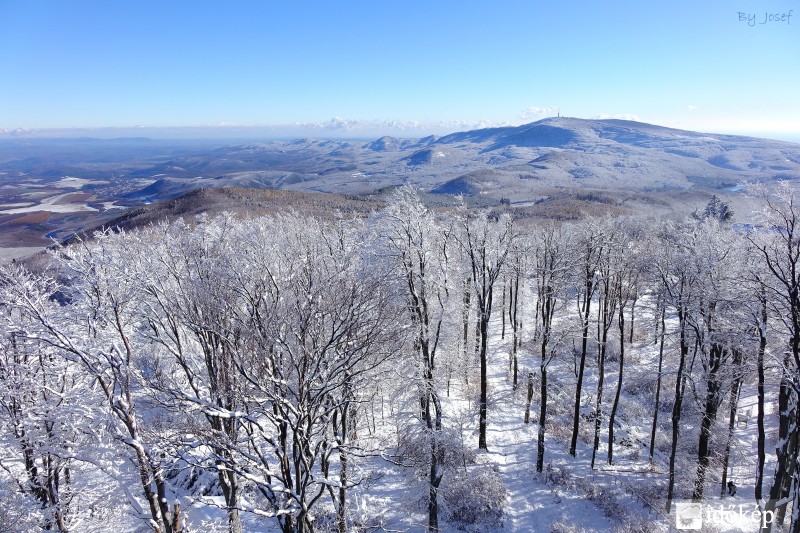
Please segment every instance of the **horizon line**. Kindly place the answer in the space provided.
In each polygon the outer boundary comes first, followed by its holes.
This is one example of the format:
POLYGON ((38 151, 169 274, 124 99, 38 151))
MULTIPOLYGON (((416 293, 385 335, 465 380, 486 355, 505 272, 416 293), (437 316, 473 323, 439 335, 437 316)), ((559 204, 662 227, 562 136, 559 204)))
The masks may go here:
POLYGON ((433 135, 443 136, 453 133, 485 129, 523 126, 548 120, 623 121, 687 132, 762 138, 796 143, 800 143, 800 130, 789 130, 737 127, 713 131, 709 129, 692 129, 678 125, 666 125, 629 115, 596 115, 589 118, 574 117, 559 115, 537 117, 533 120, 520 119, 516 121, 475 121, 459 120, 423 122, 418 121, 345 119, 335 117, 327 121, 268 124, 243 124, 224 122, 195 125, 76 126, 62 127, 12 127, 0 128, 0 139, 74 139, 78 138, 107 139, 133 138, 185 140, 246 138, 255 135, 277 140, 310 137, 322 139, 372 139, 376 137, 389 136, 401 138, 418 138, 433 135), (125 133, 121 135, 92 137, 86 133, 125 133), (175 134, 191 134, 183 138, 175 134), (154 138, 146 133, 155 134, 154 138), (236 133, 245 135, 237 137, 236 133), (228 134, 216 136, 212 134, 228 134))

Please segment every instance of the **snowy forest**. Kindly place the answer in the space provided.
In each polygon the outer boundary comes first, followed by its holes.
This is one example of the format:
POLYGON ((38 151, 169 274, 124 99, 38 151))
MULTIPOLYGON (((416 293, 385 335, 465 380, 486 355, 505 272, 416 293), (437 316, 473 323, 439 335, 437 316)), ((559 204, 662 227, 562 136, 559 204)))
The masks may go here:
POLYGON ((673 531, 675 501, 738 502, 771 518, 763 529, 800 531, 800 477, 797 400, 800 393, 800 209, 795 191, 780 185, 761 195, 762 211, 736 214, 716 197, 686 220, 611 215, 561 222, 515 218, 513 208, 428 208, 414 188, 398 188, 383 209, 366 216, 317 216, 288 209, 259 219, 226 214, 160 223, 132 231, 106 230, 51 251, 47 267, 0 266, 0 532, 150 531, 160 533, 199 531, 466 531, 525 530, 564 533, 595 529, 623 531, 673 531))

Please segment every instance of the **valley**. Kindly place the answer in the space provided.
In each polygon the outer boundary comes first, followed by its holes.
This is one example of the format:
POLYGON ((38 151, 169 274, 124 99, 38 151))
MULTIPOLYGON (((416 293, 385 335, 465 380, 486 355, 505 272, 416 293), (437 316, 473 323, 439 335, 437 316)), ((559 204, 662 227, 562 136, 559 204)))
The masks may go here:
POLYGON ((781 141, 693 132, 622 120, 589 120, 560 117, 516 127, 490 128, 416 139, 334 140, 308 139, 253 141, 118 139, 76 139, 0 138, 0 246, 8 256, 10 249, 42 247, 78 232, 100 226, 133 209, 175 198, 196 189, 226 187, 334 194, 375 198, 402 184, 412 184, 430 193, 432 202, 452 205, 460 195, 474 205, 511 205, 524 216, 573 221, 590 214, 686 214, 705 205, 714 194, 742 213, 753 210, 752 185, 800 180, 800 145, 781 141))

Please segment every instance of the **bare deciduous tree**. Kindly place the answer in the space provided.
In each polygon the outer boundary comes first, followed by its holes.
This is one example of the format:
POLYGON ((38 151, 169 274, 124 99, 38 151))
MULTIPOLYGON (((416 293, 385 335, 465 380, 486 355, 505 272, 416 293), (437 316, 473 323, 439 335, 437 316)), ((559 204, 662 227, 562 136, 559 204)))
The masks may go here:
POLYGON ((548 367, 556 355, 561 339, 554 329, 553 322, 557 308, 564 298, 564 292, 569 270, 568 254, 569 246, 560 227, 553 225, 544 226, 535 234, 532 248, 533 258, 531 262, 534 269, 539 322, 540 360, 539 368, 540 378, 540 411, 537 438, 537 452, 536 471, 542 473, 544 466, 545 440, 547 421, 548 383, 548 367))
POLYGON ((462 214, 462 233, 460 237, 461 246, 471 273, 472 286, 478 311, 478 319, 480 343, 479 353, 480 365, 479 443, 479 448, 487 449, 486 433, 487 419, 488 391, 487 365, 488 359, 488 327, 491 316, 494 286, 508 255, 511 251, 516 236, 511 218, 505 214, 495 218, 483 212, 472 218, 464 208, 462 214))
POLYGON ((428 503, 428 531, 439 531, 439 516, 438 493, 444 472, 445 445, 442 438, 442 404, 437 386, 437 354, 442 342, 444 320, 450 293, 448 274, 450 258, 450 227, 440 225, 431 213, 421 203, 415 191, 409 187, 398 191, 393 203, 385 210, 386 224, 386 236, 389 252, 403 281, 408 308, 412 316, 412 325, 414 329, 414 342, 420 362, 421 413, 425 427, 429 450, 428 479, 429 488, 428 503))

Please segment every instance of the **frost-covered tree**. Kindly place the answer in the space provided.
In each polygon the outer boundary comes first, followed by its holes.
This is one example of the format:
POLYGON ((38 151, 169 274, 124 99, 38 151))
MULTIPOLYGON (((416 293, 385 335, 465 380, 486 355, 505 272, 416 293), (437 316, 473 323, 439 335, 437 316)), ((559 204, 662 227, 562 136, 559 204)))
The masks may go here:
MULTIPOLYGON (((527 264, 526 266, 527 252, 522 239, 518 239, 509 256, 507 271, 509 289, 508 294, 508 313, 512 336, 509 363, 509 371, 513 390, 517 390, 519 379, 519 349, 522 343, 522 319, 524 312, 520 313, 520 293, 524 293, 527 264)), ((505 316, 505 305, 503 305, 503 316, 505 316)), ((504 299, 505 303, 505 291, 503 289, 504 299)))
POLYGON ((702 213, 696 210, 692 213, 692 217, 700 221, 713 220, 722 223, 731 221, 734 213, 729 203, 721 200, 714 194, 707 204, 702 213))
POLYGON ((542 473, 544 466, 545 440, 547 421, 548 383, 548 367, 556 355, 562 339, 554 327, 554 320, 558 307, 563 304, 569 271, 569 244, 566 236, 557 225, 544 225, 533 236, 534 243, 530 248, 533 256, 530 262, 536 286, 536 299, 538 322, 540 391, 540 410, 537 438, 536 471, 542 473))
POLYGON ((702 500, 712 457, 726 455, 724 447, 715 451, 712 437, 720 408, 727 396, 729 402, 728 433, 732 433, 731 422, 735 417, 739 389, 744 372, 743 353, 751 348, 746 333, 749 322, 741 308, 748 295, 742 294, 742 240, 732 231, 713 218, 666 225, 660 237, 661 243, 655 265, 664 304, 673 310, 677 318, 674 334, 677 339, 677 367, 672 417, 672 428, 667 503, 668 509, 675 494, 675 479, 684 403, 688 384, 700 410, 698 446, 692 496, 702 500))
POLYGON ((678 444, 680 436, 680 426, 688 374, 687 365, 690 348, 693 343, 689 322, 689 314, 694 301, 694 292, 697 281, 690 259, 690 252, 695 233, 686 231, 678 224, 670 223, 665 225, 660 235, 661 243, 658 252, 658 258, 654 267, 660 283, 665 305, 673 309, 678 319, 677 330, 678 344, 677 365, 675 380, 673 406, 671 419, 672 427, 666 508, 669 512, 674 497, 678 444))
POLYGON ((248 334, 241 350, 233 354, 243 401, 238 417, 242 423, 243 442, 224 464, 253 485, 268 506, 261 514, 274 517, 283 531, 309 531, 313 526, 315 508, 332 487, 341 490, 334 501, 341 520, 345 510, 345 491, 350 485, 347 468, 348 454, 358 448, 347 428, 355 422, 351 417, 383 367, 389 364, 401 345, 398 324, 401 309, 394 305, 387 271, 365 263, 357 245, 365 236, 344 223, 329 225, 306 219, 301 225, 294 216, 284 216, 271 221, 262 220, 264 243, 252 242, 264 252, 240 278, 239 292, 248 294, 244 305, 238 306, 236 319, 248 334), (339 464, 339 476, 333 467, 339 464))
POLYGON ((575 456, 579 432, 580 414, 584 376, 588 346, 591 306, 598 283, 598 270, 602 249, 605 244, 602 231, 597 221, 592 218, 583 222, 575 228, 576 271, 573 275, 575 280, 577 310, 581 326, 581 349, 576 380, 576 388, 573 415, 572 435, 569 450, 570 455, 575 456))
MULTIPOLYGON (((452 232, 446 220, 442 225, 420 201, 416 192, 411 187, 399 190, 383 214, 383 230, 387 251, 401 280, 413 330, 415 357, 419 362, 419 381, 421 412, 428 449, 428 531, 439 531, 439 515, 438 494, 445 468, 446 444, 443 437, 443 411, 439 387, 441 367, 436 357, 443 346, 445 320, 451 293, 449 270, 454 267, 452 232)), ((452 290, 455 297, 460 298, 460 291, 452 290)))
POLYGON ((154 531, 172 533, 174 516, 169 504, 167 482, 165 478, 166 455, 142 416, 140 405, 144 380, 139 365, 144 345, 138 341, 137 333, 141 327, 136 311, 140 303, 139 287, 134 278, 119 275, 124 263, 120 247, 115 244, 116 236, 106 232, 95 235, 94 243, 82 242, 59 253, 64 283, 23 273, 8 277, 4 292, 8 308, 29 326, 19 332, 21 338, 47 346, 80 371, 98 387, 112 422, 113 439, 123 448, 137 469, 140 493, 147 507, 145 512, 135 498, 131 501, 140 518, 146 519, 154 531))
POLYGON ((462 229, 459 240, 471 277, 472 288, 478 312, 480 376, 479 429, 479 448, 487 449, 486 433, 488 397, 488 379, 487 375, 488 357, 488 326, 491 317, 495 283, 499 276, 516 239, 516 234, 512 220, 507 214, 492 218, 486 213, 480 213, 474 216, 462 208, 462 229))
POLYGON ((798 424, 798 397, 800 393, 800 207, 798 207, 797 194, 790 185, 783 183, 775 192, 766 195, 767 205, 764 215, 764 228, 770 233, 766 239, 751 239, 768 271, 765 287, 770 303, 778 320, 777 326, 785 336, 781 348, 782 375, 778 402, 779 416, 779 439, 776 450, 777 460, 773 481, 766 505, 766 511, 777 511, 776 522, 782 524, 788 502, 792 503, 791 531, 800 531, 800 455, 798 451, 798 438, 800 431, 798 424))
POLYGON ((756 355, 754 363, 756 376, 757 406, 756 422, 757 426, 757 446, 756 455, 757 459, 754 488, 755 499, 759 502, 763 499, 764 481, 764 470, 766 463, 766 453, 765 410, 767 402, 766 386, 767 388, 768 343, 771 326, 770 313, 770 308, 766 281, 768 277, 767 268, 754 245, 754 238, 757 242, 766 236, 762 235, 758 236, 750 236, 745 259, 746 263, 743 281, 743 286, 750 297, 745 300, 745 312, 749 319, 752 335, 757 342, 756 355))
POLYGON ((598 298, 596 342, 597 346, 597 382, 594 415, 594 434, 592 450, 591 469, 595 468, 596 456, 600 443, 600 432, 602 427, 605 377, 605 368, 608 349, 609 335, 616 313, 618 302, 615 290, 618 284, 617 280, 619 276, 618 265, 620 258, 616 253, 619 236, 617 228, 607 224, 605 238, 606 244, 601 250, 598 267, 598 298))
POLYGON ((245 271, 246 254, 237 253, 242 243, 241 224, 228 216, 222 216, 191 227, 182 221, 143 230, 125 237, 125 249, 130 251, 124 262, 126 269, 136 272, 144 298, 139 308, 142 323, 147 325, 140 334, 159 348, 148 361, 151 387, 156 390, 159 403, 173 414, 173 425, 212 449, 213 453, 206 456, 190 454, 183 457, 216 474, 228 515, 228 528, 231 533, 240 533, 242 529, 239 512, 243 482, 234 471, 224 467, 239 437, 240 430, 238 418, 229 415, 239 409, 241 402, 238 373, 234 365, 233 354, 241 350, 244 337, 241 325, 232 321, 241 295, 237 290, 236 276, 245 271), (147 254, 138 253, 143 248, 150 250, 147 254))
POLYGON ((617 320, 619 335, 619 357, 617 381, 614 398, 609 417, 608 448, 607 460, 609 465, 613 463, 614 431, 621 396, 625 366, 625 344, 627 332, 625 328, 625 316, 627 308, 635 305, 642 273, 645 269, 641 251, 642 241, 639 228, 630 222, 620 221, 619 235, 615 242, 610 243, 617 258, 617 273, 615 277, 614 295, 617 301, 617 320))
MULTIPOLYGON (((741 351, 739 333, 745 329, 737 310, 741 296, 738 296, 740 270, 738 266, 740 254, 734 252, 739 246, 735 234, 720 226, 716 220, 710 219, 690 229, 693 237, 683 249, 694 272, 694 298, 687 310, 687 321, 693 337, 697 356, 702 370, 701 381, 704 391, 693 498, 701 499, 712 453, 711 446, 712 431, 727 386, 738 390, 737 377, 740 372, 741 363, 733 364, 740 357, 741 351)), ((733 397, 734 412, 738 392, 733 397)))
MULTIPOLYGON (((0 339, 0 442, 3 452, 0 462, 0 478, 7 484, 15 484, 20 493, 16 510, 20 516, 38 516, 41 528, 45 530, 70 531, 73 520, 71 505, 74 494, 72 465, 79 428, 76 424, 75 385, 80 387, 89 385, 70 373, 63 361, 47 349, 18 336, 20 323, 10 324, 6 322, 6 326, 11 325, 8 335, 0 339)), ((13 499, 9 498, 6 508, 12 505, 13 499)))

